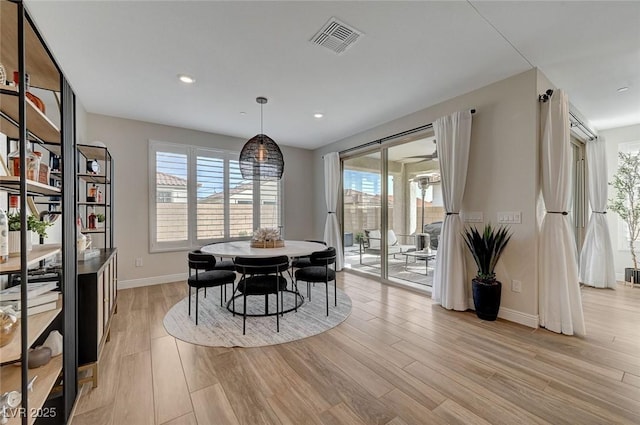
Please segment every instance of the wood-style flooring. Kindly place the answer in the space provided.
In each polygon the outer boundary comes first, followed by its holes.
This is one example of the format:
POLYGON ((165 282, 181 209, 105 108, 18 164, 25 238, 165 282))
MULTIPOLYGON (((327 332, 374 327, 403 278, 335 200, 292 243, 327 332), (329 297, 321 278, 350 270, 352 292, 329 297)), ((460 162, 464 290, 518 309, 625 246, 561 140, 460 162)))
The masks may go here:
POLYGON ((438 424, 640 424, 640 289, 620 286, 617 291, 582 288, 588 336, 584 338, 564 336, 503 321, 482 322, 471 312, 450 312, 433 303, 430 298, 347 273, 340 273, 338 283, 353 300, 353 313, 344 323, 326 333, 296 342, 261 348, 212 348, 187 344, 168 335, 161 324, 167 310, 186 295, 186 284, 182 282, 119 291, 119 310, 113 321, 111 341, 106 344, 102 357, 99 388, 82 392, 72 425, 198 424, 203 425, 244 424, 385 425, 438 424))

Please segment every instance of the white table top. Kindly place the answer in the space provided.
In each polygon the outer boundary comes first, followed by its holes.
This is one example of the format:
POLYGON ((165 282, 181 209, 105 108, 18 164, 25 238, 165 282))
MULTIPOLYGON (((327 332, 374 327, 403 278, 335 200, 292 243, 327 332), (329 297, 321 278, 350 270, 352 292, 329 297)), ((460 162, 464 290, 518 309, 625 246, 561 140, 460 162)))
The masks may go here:
POLYGON ((250 241, 238 241, 218 243, 202 247, 200 251, 220 257, 234 257, 238 256, 245 257, 270 257, 284 255, 291 257, 309 256, 312 252, 325 250, 327 247, 320 243, 295 240, 285 240, 285 246, 281 248, 251 248, 250 241))

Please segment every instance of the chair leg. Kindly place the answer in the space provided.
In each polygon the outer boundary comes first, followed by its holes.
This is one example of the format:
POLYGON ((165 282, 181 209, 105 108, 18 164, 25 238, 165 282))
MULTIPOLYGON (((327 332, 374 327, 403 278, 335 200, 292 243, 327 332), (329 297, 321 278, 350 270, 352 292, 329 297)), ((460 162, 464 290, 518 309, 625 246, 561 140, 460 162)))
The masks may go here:
POLYGON ((246 331, 246 310, 247 306, 246 301, 246 293, 244 293, 243 299, 244 297, 243 304, 244 302, 243 315, 243 335, 245 335, 246 331))
MULTIPOLYGON (((284 302, 283 298, 284 290, 280 291, 280 302, 281 310, 279 310, 283 312, 279 313, 283 316, 284 306, 284 302)), ((277 298, 277 293, 276 296, 277 298)))
POLYGON ((307 296, 310 302, 311 302, 310 288, 311 288, 310 282, 307 282, 307 296))
POLYGON ((189 292, 188 296, 189 300, 188 307, 188 314, 190 317, 191 311, 191 286, 189 286, 189 292))
MULTIPOLYGON (((277 286, 276 291, 275 297, 276 299, 276 315, 277 329, 278 334, 279 332, 279 328, 280 310, 279 299, 277 291, 279 289, 277 286)), ((281 293, 282 295, 282 290, 281 293)))
POLYGON ((326 315, 328 318, 329 313, 329 309, 328 292, 328 280, 326 280, 325 283, 326 301, 326 315))
POLYGON ((334 279, 334 304, 337 308, 337 281, 338 280, 334 279))
POLYGON ((223 304, 223 287, 227 288, 226 287, 226 284, 224 284, 220 286, 220 306, 224 305, 223 304))
POLYGON ((207 293, 207 289, 205 285, 204 290, 204 297, 206 300, 207 293))
MULTIPOLYGON (((265 294, 265 314, 267 314, 268 316, 269 311, 268 298, 268 294, 265 294)), ((276 293, 276 297, 277 299, 277 295, 276 293)))
MULTIPOLYGON (((198 295, 199 289, 200 288, 196 287, 196 299, 195 314, 196 318, 195 321, 196 327, 198 324, 198 295)), ((206 291, 206 288, 205 289, 206 291)))

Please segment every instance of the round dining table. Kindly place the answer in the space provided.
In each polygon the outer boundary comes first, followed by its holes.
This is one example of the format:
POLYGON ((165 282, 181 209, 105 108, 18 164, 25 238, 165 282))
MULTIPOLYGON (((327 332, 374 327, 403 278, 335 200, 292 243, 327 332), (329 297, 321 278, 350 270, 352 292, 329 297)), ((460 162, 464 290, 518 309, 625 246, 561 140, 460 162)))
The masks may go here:
POLYGON ((249 239, 241 241, 236 241, 217 243, 201 247, 201 252, 213 255, 217 257, 247 257, 258 258, 271 257, 285 255, 290 258, 307 256, 316 251, 322 251, 328 248, 324 244, 313 242, 298 240, 284 240, 284 247, 274 248, 251 248, 249 239))
MULTIPOLYGON (((291 259, 297 257, 308 256, 317 251, 322 251, 328 249, 325 245, 320 243, 298 240, 284 240, 284 247, 274 248, 257 248, 251 247, 249 240, 225 242, 203 246, 200 250, 204 253, 210 254, 216 257, 246 257, 259 258, 272 257, 286 255, 291 259)), ((291 289, 287 289, 284 291, 294 294, 295 298, 292 306, 279 312, 274 313, 256 314, 247 314, 247 316, 271 316, 277 314, 287 313, 298 309, 304 302, 304 298, 299 292, 296 286, 295 290, 291 289)), ((235 311, 234 300, 241 295, 236 295, 234 290, 234 294, 227 302, 227 309, 235 314, 242 314, 241 312, 235 311)))

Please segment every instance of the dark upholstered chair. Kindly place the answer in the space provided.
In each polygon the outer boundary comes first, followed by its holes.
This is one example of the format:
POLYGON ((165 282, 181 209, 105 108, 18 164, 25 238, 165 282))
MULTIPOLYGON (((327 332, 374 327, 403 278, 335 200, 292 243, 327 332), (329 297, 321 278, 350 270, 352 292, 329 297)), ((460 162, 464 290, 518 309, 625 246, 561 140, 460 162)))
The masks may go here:
MULTIPOLYGON (((293 279, 293 272, 297 269, 302 269, 300 268, 308 267, 312 265, 311 263, 310 256, 302 256, 300 257, 296 257, 292 259, 290 275, 293 279)), ((308 242, 313 242, 322 244, 326 246, 327 245, 325 241, 313 240, 305 240, 308 242)))
POLYGON ((325 283, 326 297, 326 315, 329 316, 328 286, 330 281, 334 281, 334 303, 337 307, 336 272, 328 266, 335 264, 336 258, 336 251, 334 247, 330 247, 325 250, 312 253, 310 257, 311 266, 302 268, 295 272, 296 286, 298 281, 303 281, 307 282, 307 297, 311 302, 310 291, 310 283, 325 283))
POLYGON ((235 292, 239 292, 243 297, 243 336, 246 331, 247 303, 247 296, 263 295, 265 298, 265 309, 264 316, 273 315, 269 313, 268 298, 270 294, 276 294, 276 313, 275 311, 277 332, 279 332, 279 319, 280 313, 283 303, 283 293, 287 288, 287 281, 283 274, 289 267, 289 258, 286 256, 275 256, 277 257, 258 258, 236 257, 235 264, 237 272, 241 274, 241 278, 236 287, 234 294, 233 301, 234 305, 233 310, 235 313, 235 292))
POLYGON ((223 287, 226 301, 226 285, 234 283, 236 276, 235 272, 226 270, 215 270, 216 260, 214 256, 196 251, 193 251, 188 254, 189 276, 187 281, 189 288, 189 302, 188 313, 191 314, 191 287, 196 288, 196 292, 195 323, 198 324, 198 293, 200 288, 204 288, 206 297, 206 288, 219 286, 221 291, 221 306, 223 297, 223 287), (192 275, 192 270, 196 271, 192 275))
MULTIPOLYGON (((226 260, 221 257, 218 261, 217 259, 214 268, 214 270, 224 270, 235 271, 235 264, 233 260, 232 259, 228 260, 226 260)), ((199 250, 197 250, 193 252, 202 252, 199 250)))

